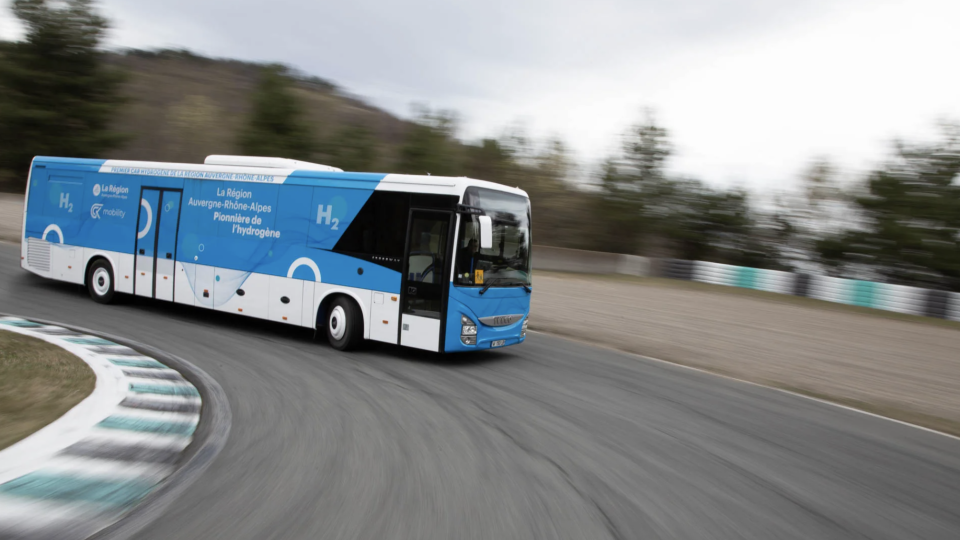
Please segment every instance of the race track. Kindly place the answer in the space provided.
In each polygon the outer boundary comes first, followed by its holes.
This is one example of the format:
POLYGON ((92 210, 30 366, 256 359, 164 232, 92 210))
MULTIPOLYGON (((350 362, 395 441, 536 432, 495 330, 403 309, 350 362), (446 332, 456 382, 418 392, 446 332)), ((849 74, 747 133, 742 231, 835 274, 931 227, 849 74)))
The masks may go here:
POLYGON ((312 339, 311 332, 209 311, 132 299, 113 306, 97 305, 79 287, 43 280, 20 270, 18 247, 0 243, 0 311, 61 321, 139 340, 189 360, 215 378, 229 396, 234 424, 227 445, 210 468, 139 538, 183 538, 388 538, 392 539, 623 538, 795 538, 960 539, 960 441, 795 396, 539 334, 515 349, 442 358, 384 346, 346 355, 312 339))

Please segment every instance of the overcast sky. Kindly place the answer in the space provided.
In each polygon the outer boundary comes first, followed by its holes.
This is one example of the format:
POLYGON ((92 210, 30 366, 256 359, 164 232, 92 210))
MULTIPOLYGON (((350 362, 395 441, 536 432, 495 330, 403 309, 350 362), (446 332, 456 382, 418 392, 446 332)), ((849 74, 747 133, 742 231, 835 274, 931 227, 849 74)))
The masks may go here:
MULTIPOLYGON (((508 125, 523 122, 534 137, 558 136, 568 143, 579 163, 594 163, 618 148, 619 135, 649 107, 670 131, 677 151, 671 169, 721 185, 741 185, 764 192, 794 183, 803 167, 815 156, 829 156, 851 175, 882 159, 895 136, 913 139, 932 137, 939 118, 960 119, 960 31, 960 0, 672 0, 487 0, 481 3, 446 0, 371 1, 249 0, 101 0, 100 9, 112 22, 111 47, 183 47, 205 55, 284 63, 329 80, 387 110, 408 117, 413 101, 459 111, 464 139, 500 135, 508 125)), ((18 36, 8 9, 0 15, 0 38, 18 36)))

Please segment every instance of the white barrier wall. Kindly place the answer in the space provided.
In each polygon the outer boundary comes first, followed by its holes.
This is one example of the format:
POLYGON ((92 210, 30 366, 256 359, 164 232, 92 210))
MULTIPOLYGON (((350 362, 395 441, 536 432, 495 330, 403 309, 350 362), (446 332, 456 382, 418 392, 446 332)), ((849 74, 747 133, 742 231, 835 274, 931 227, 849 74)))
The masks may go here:
POLYGON ((769 292, 783 294, 792 294, 794 285, 794 274, 788 272, 773 270, 759 270, 759 274, 757 282, 757 288, 769 292))
POLYGON ((925 307, 925 302, 926 290, 908 286, 878 283, 877 285, 881 292, 877 294, 875 307, 881 309, 914 315, 922 315, 925 307))
POLYGON ((813 275, 810 282, 807 296, 821 300, 839 303, 850 303, 848 290, 850 286, 849 280, 827 276, 817 275, 813 275))
POLYGON ((741 267, 711 262, 663 259, 657 263, 661 276, 677 279, 688 279, 711 284, 741 287, 777 293, 804 296, 826 301, 890 311, 913 315, 947 318, 960 321, 960 294, 913 287, 819 275, 804 275, 781 271, 741 267))
POLYGON ((708 283, 719 285, 734 285, 735 271, 736 267, 718 263, 695 261, 693 269, 693 280, 708 283))
POLYGON ((960 321, 960 293, 951 293, 951 298, 950 307, 948 311, 948 317, 955 321, 960 321))

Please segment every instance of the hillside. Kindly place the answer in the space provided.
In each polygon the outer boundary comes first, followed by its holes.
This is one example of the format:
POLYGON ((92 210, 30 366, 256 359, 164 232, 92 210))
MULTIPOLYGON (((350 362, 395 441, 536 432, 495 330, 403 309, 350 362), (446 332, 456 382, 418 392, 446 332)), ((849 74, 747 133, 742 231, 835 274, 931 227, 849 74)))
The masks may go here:
MULTIPOLYGON (((201 162, 206 155, 238 153, 235 137, 249 112, 251 94, 257 84, 260 66, 256 64, 200 57, 184 51, 130 51, 108 55, 108 62, 127 72, 129 78, 123 90, 130 100, 121 113, 114 127, 130 136, 126 143, 110 153, 110 158, 161 161, 201 162)), ((296 90, 304 105, 317 138, 322 142, 330 139, 344 126, 362 126, 374 133, 378 146, 375 170, 388 170, 396 159, 397 149, 411 124, 346 94, 332 84, 317 78, 297 77, 296 90)))
MULTIPOLYGON (((538 210, 538 241, 570 247, 587 246, 583 223, 590 222, 588 208, 563 181, 567 164, 561 150, 551 149, 544 154, 518 154, 530 147, 506 148, 493 139, 470 145, 456 139, 452 121, 444 115, 426 112, 420 123, 405 121, 352 96, 326 80, 292 72, 294 89, 315 138, 316 152, 308 159, 354 171, 399 172, 474 177, 526 188, 538 210), (369 166, 354 166, 348 161, 359 146, 373 158, 361 160, 369 166)), ((127 75, 121 93, 127 98, 111 128, 126 135, 126 142, 98 157, 115 159, 199 163, 209 154, 240 154, 238 136, 250 118, 253 95, 261 79, 263 65, 226 59, 213 59, 175 50, 148 51, 109 52, 104 60, 127 75)), ((23 179, 16 174, 5 181, 0 177, 0 191, 23 193, 23 179)))

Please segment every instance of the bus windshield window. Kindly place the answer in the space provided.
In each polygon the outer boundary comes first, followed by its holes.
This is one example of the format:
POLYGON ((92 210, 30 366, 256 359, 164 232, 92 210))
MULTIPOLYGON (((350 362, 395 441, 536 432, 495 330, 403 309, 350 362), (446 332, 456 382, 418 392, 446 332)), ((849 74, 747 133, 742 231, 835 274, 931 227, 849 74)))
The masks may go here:
POLYGON ((493 287, 508 287, 531 283, 530 270, 531 223, 529 200, 521 196, 483 188, 471 187, 465 193, 463 204, 481 209, 491 218, 493 227, 493 247, 488 249, 480 249, 480 226, 478 216, 461 213, 454 273, 454 284, 460 286, 481 286, 495 279, 493 287))

